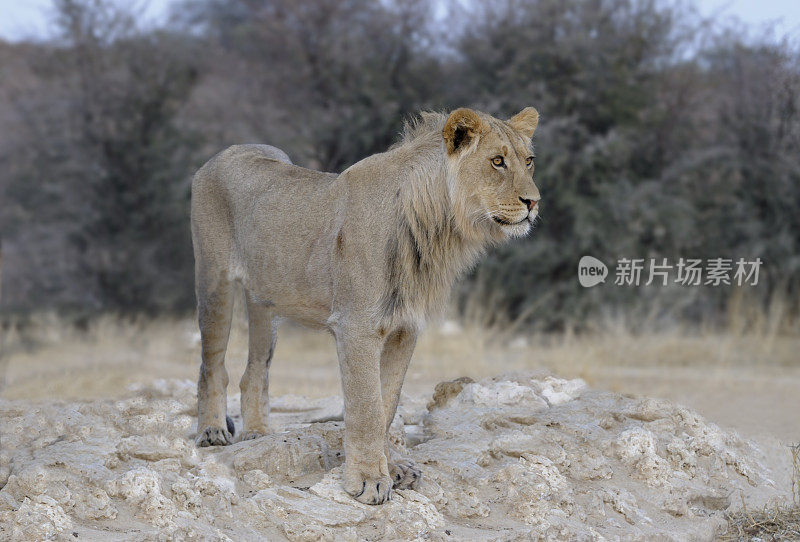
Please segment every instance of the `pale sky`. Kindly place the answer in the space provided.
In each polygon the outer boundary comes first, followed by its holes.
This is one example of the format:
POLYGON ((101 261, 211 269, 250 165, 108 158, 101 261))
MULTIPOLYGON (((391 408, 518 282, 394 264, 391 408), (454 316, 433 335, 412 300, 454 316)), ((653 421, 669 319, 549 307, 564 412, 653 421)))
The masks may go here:
MULTIPOLYGON (((796 38, 800 37, 800 0, 694 0, 703 15, 717 13, 723 17, 731 16, 737 17, 749 25, 757 26, 769 23, 775 23, 778 36, 788 34, 796 38)), ((9 40, 18 40, 26 38, 40 38, 48 34, 48 9, 51 4, 50 0, 0 0, 0 37, 9 40)), ((145 16, 152 21, 163 19, 174 0, 139 0, 135 4, 142 6, 145 16)), ((125 4, 131 5, 129 0, 125 4)))
MULTIPOLYGON (((28 38, 40 38, 49 35, 50 12, 52 0, 0 0, 0 38, 12 41, 28 38)), ((113 0, 129 7, 133 4, 137 9, 141 9, 144 16, 149 20, 156 20, 166 17, 169 6, 174 2, 170 0, 113 0)))

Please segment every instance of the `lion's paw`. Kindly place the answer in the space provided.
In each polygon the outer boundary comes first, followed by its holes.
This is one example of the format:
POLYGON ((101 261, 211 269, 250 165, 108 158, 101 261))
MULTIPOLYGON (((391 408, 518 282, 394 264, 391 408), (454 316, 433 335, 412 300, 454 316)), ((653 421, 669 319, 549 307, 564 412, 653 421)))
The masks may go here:
POLYGON ((365 504, 374 505, 382 504, 391 499, 392 485, 392 480, 388 477, 379 477, 381 478, 363 480, 358 488, 352 487, 345 487, 345 490, 358 501, 365 504))
POLYGON ((397 489, 415 489, 422 477, 421 471, 417 466, 415 462, 409 459, 402 459, 395 460, 390 466, 390 474, 393 481, 393 487, 397 489))
POLYGON ((209 426, 199 432, 195 440, 197 447, 220 446, 229 445, 233 439, 231 432, 226 429, 219 427, 209 426))

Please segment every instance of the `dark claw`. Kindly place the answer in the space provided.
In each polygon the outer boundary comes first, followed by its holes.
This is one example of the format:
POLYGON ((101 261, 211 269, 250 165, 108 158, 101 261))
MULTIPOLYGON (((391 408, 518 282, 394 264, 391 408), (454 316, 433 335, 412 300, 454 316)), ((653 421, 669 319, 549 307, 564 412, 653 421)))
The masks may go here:
POLYGON ((356 498, 361 496, 365 491, 366 485, 366 481, 362 482, 362 490, 356 495, 355 496, 356 498))

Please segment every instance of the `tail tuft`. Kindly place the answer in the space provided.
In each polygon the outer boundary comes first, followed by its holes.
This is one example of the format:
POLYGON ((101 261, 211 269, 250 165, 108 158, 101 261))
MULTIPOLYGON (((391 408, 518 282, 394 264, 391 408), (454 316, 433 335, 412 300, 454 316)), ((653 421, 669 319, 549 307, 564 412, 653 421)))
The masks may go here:
POLYGON ((226 416, 226 421, 227 429, 231 436, 235 436, 235 426, 233 420, 228 416, 226 416))

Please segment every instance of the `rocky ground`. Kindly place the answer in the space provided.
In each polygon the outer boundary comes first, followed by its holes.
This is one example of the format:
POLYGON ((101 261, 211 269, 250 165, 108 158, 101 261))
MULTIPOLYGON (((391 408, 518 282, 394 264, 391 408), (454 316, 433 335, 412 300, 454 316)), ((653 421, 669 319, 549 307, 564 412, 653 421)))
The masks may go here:
MULTIPOLYGON (((196 403, 193 381, 163 380, 134 388, 120 400, 58 401, 0 400, 0 539, 129 540, 184 539, 223 540, 396 540, 522 540, 539 539, 712 540, 726 530, 725 511, 743 505, 757 507, 786 495, 790 456, 776 444, 751 442, 706 421, 692 410, 661 400, 635 398, 588 389, 581 380, 565 380, 537 373, 519 373, 472 382, 467 379, 439 384, 433 397, 404 397, 392 430, 392 440, 423 468, 424 478, 418 490, 396 490, 390 503, 377 507, 356 503, 340 488, 343 428, 340 398, 309 400, 293 395, 273 399, 273 435, 223 448, 197 449, 193 444, 196 403)), ((239 413, 238 396, 232 396, 228 412, 239 413)))

